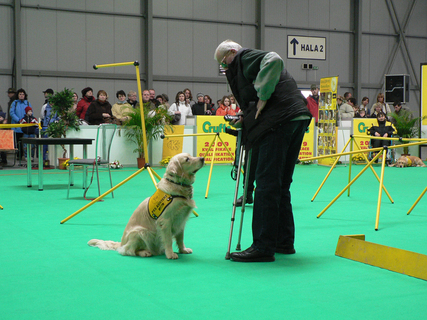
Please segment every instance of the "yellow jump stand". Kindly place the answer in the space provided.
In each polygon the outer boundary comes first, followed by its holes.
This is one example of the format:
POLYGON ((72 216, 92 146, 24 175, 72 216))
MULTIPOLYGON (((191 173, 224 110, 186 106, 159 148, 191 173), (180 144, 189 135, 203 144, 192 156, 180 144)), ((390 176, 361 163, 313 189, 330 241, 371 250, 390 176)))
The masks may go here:
POLYGON ((421 194, 417 199, 413 205, 411 207, 407 213, 408 216, 412 211, 414 208, 418 203, 427 191, 427 187, 426 187, 421 194))
MULTIPOLYGON (((95 64, 93 67, 96 70, 100 68, 111 67, 124 66, 128 66, 132 65, 135 66, 136 75, 137 81, 138 94, 140 103, 141 121, 142 130, 144 147, 144 153, 148 159, 148 151, 146 134, 145 123, 142 99, 142 92, 140 80, 139 64, 138 60, 133 62, 128 62, 108 64, 98 65, 95 64)), ((149 173, 153 183, 157 190, 157 183, 154 176, 159 180, 162 178, 151 168, 149 164, 146 164, 145 167, 140 169, 130 176, 106 192, 93 200, 91 202, 64 219, 60 223, 62 224, 69 220, 101 199, 143 171, 147 170, 149 173)), ((199 216, 194 210, 193 213, 194 215, 199 216)))
POLYGON ((335 255, 355 261, 378 267, 420 279, 427 280, 427 255, 417 253, 400 249, 373 243, 365 241, 365 235, 361 234, 362 235, 340 235, 337 245, 335 255))
MULTIPOLYGON (((358 154, 360 153, 364 154, 365 160, 366 162, 367 160, 365 153, 374 152, 379 152, 371 161, 367 162, 367 164, 357 176, 351 180, 345 188, 317 215, 317 218, 321 218, 320 217, 345 191, 349 189, 352 184, 370 167, 373 171, 372 164, 382 155, 381 177, 379 178, 380 186, 378 198, 376 218, 375 227, 376 232, 379 226, 379 218, 381 205, 382 191, 384 189, 389 197, 390 200, 393 204, 394 202, 384 187, 384 172, 386 160, 386 153, 387 149, 392 149, 401 148, 405 146, 419 145, 425 143, 427 139, 413 139, 391 138, 387 138, 369 137, 372 139, 388 140, 409 141, 418 141, 416 142, 411 142, 404 145, 398 145, 385 147, 366 149, 362 150, 356 143, 356 146, 360 149, 356 151, 344 152, 338 154, 321 156, 309 158, 303 160, 308 161, 326 158, 335 157, 340 157, 346 155, 358 154)), ((353 138, 360 137, 366 138, 366 136, 361 136, 353 135, 352 139, 353 138)), ((322 186, 329 175, 331 171, 331 169, 327 176, 324 180, 321 185, 322 186)), ((350 180, 351 173, 349 173, 349 178, 350 180)), ((377 178, 377 180, 379 175, 375 174, 377 178)), ((336 164, 337 160, 333 163, 336 164)), ((318 191, 321 189, 319 187, 318 191)), ((312 200, 313 202, 314 196, 312 200)))

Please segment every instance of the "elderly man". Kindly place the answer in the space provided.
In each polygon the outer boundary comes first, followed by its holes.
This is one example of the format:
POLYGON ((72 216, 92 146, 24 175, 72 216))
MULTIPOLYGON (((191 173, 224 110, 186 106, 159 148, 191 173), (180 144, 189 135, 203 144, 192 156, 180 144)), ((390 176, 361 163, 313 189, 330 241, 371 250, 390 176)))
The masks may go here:
POLYGON ((217 47, 214 57, 219 64, 225 69, 228 82, 233 93, 243 112, 239 120, 230 121, 230 125, 243 129, 246 150, 252 147, 258 148, 258 160, 255 177, 257 185, 254 202, 252 227, 253 243, 249 248, 241 252, 235 252, 230 255, 232 260, 242 262, 268 262, 275 261, 274 253, 295 254, 294 243, 294 237, 295 229, 291 201, 290 188, 295 164, 298 157, 303 137, 312 117, 306 106, 306 100, 299 90, 295 81, 284 67, 284 63, 278 53, 244 48, 234 41, 226 40, 217 47))

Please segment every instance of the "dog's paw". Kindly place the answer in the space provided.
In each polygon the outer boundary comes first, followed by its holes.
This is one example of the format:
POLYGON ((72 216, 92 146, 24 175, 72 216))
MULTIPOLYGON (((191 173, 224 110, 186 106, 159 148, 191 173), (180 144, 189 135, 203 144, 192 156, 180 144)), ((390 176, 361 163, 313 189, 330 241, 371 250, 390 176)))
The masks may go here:
POLYGON ((143 257, 151 257, 152 255, 152 253, 148 250, 140 250, 142 251, 138 251, 137 254, 138 256, 143 257))
POLYGON ((184 248, 179 250, 179 253, 186 254, 190 254, 194 251, 190 248, 188 248, 184 247, 184 248))
POLYGON ((177 254, 174 252, 170 253, 166 253, 166 257, 169 259, 178 259, 178 254, 177 254))

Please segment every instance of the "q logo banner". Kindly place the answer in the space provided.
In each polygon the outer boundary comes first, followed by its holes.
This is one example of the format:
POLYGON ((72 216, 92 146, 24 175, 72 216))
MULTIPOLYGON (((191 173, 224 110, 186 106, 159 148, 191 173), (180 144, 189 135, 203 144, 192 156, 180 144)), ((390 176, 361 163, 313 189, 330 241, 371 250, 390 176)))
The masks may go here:
MULTIPOLYGON (((369 149, 370 147, 370 140, 369 135, 367 131, 372 125, 377 125, 377 119, 375 118, 356 118, 354 119, 353 120, 353 131, 354 135, 359 136, 366 136, 366 138, 361 137, 363 138, 355 137, 354 139, 356 144, 362 149, 369 149)), ((352 158, 359 158, 363 157, 361 153, 360 154, 356 154, 352 155, 352 158)), ((358 149, 355 145, 353 148, 354 151, 358 150, 358 149)))
POLYGON ((225 163, 229 164, 234 162, 235 153, 237 137, 229 134, 225 133, 225 128, 228 127, 234 129, 225 121, 223 116, 197 116, 197 133, 219 133, 222 140, 217 139, 216 143, 215 154, 214 156, 214 151, 215 143, 206 155, 206 153, 215 139, 215 135, 201 135, 197 137, 197 156, 201 157, 205 156, 205 163, 210 163, 213 156, 215 164, 225 163))

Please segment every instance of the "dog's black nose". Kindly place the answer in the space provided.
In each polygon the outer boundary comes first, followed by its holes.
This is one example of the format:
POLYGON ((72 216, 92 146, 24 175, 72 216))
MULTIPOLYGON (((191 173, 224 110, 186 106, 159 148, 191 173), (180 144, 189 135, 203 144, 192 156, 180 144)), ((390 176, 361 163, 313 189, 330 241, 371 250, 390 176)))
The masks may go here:
POLYGON ((200 161, 204 164, 205 159, 202 157, 201 156, 200 161))

